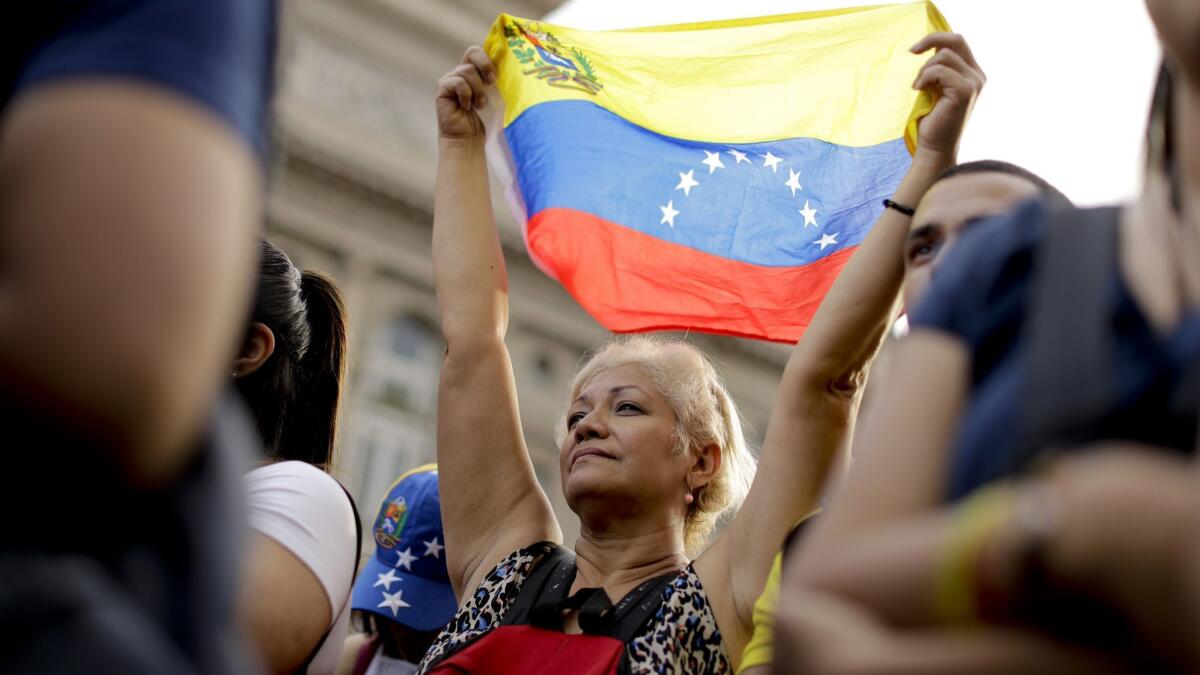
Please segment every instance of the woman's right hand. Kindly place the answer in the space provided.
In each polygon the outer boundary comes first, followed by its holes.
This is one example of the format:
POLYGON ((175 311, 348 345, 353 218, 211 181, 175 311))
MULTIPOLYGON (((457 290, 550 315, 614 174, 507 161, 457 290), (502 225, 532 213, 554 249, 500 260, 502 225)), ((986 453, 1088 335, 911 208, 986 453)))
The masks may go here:
POLYGON ((434 283, 445 346, 438 387, 437 448, 440 487, 446 497, 441 504, 449 579, 459 599, 469 598, 493 567, 514 551, 541 541, 563 541, 549 501, 538 483, 522 433, 511 359, 503 340, 508 323, 508 279, 493 215, 488 171, 483 147, 484 124, 477 112, 486 105, 485 87, 496 83, 497 71, 482 49, 476 46, 467 50, 460 64, 439 80, 436 100, 439 140, 432 236, 434 283))
POLYGON ((483 138, 485 126, 476 111, 487 103, 484 87, 496 81, 496 68, 484 51, 478 46, 471 46, 465 53, 460 64, 438 80, 436 106, 440 139, 460 139, 483 138))

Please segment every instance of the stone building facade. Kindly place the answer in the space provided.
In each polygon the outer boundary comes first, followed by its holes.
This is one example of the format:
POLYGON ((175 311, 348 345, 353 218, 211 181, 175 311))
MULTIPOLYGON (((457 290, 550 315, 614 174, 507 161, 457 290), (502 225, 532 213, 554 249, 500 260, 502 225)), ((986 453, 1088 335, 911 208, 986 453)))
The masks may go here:
MULTIPOLYGON (((268 203, 268 236, 288 252, 299 265, 333 275, 346 295, 350 313, 350 361, 341 422, 338 476, 356 496, 367 519, 395 477, 408 468, 434 460, 434 415, 441 351, 432 281, 431 232, 436 143, 433 96, 436 79, 456 64, 466 46, 481 41, 499 11, 537 18, 554 8, 554 0, 326 0, 289 0, 286 6, 275 122, 276 144, 268 203)), ((569 380, 584 353, 605 340, 608 334, 579 308, 557 284, 536 270, 524 252, 520 234, 497 194, 493 196, 510 275, 511 317, 508 339, 519 389, 523 424, 536 470, 559 516, 569 542, 579 527, 561 498, 554 431, 569 380)), ((788 350, 780 345, 692 335, 719 363, 750 427, 749 438, 760 441, 788 350)))

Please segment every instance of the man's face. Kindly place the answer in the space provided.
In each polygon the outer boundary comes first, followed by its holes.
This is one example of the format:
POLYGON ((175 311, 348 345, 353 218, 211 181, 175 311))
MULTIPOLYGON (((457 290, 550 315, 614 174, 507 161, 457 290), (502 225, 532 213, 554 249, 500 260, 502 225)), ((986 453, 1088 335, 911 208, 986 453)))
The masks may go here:
POLYGON ((904 301, 909 311, 913 309, 930 285, 934 271, 944 255, 966 226, 985 218, 1007 212, 1020 203, 1038 196, 1038 188, 1027 180, 1013 175, 997 172, 982 172, 958 175, 939 181, 925 195, 917 207, 904 247, 905 270, 904 301))

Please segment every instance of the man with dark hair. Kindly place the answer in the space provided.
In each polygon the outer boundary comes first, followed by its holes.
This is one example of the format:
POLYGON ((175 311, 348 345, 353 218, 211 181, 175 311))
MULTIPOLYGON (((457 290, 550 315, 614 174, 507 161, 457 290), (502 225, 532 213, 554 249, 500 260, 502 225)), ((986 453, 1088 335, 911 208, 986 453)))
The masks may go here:
POLYGON ((951 167, 943 172, 936 180, 938 182, 956 176, 969 174, 992 173, 1008 174, 1025 180, 1037 187, 1039 192, 1042 197, 1063 205, 1070 205, 1070 200, 1061 191, 1040 176, 1020 166, 1005 161, 988 159, 973 161, 951 167))
POLYGON ((997 160, 981 160, 953 166, 940 174, 921 199, 913 216, 903 250, 905 269, 903 297, 908 310, 912 310, 929 285, 938 262, 965 227, 981 220, 1008 212, 1022 202, 1040 198, 1055 207, 1072 205, 1070 200, 1060 191, 1041 177, 1017 165, 997 160))
MULTIPOLYGON (((828 428, 836 427, 829 419, 849 420, 875 396, 871 393, 888 380, 875 374, 887 369, 890 350, 886 347, 876 356, 896 316, 897 297, 903 287, 905 304, 911 309, 924 291, 941 252, 967 223, 1005 212, 1024 201, 1043 195, 1056 202, 1069 203, 1065 196, 1033 173, 1009 163, 990 161, 956 164, 957 148, 972 107, 986 78, 961 35, 935 33, 913 47, 914 54, 936 48, 913 87, 937 84, 938 106, 921 121, 918 145, 908 172, 889 198, 873 228, 835 281, 803 338, 789 369, 798 368, 807 359, 825 366, 803 379, 819 393, 812 398, 822 403, 803 410, 820 410, 828 428)), ((772 660, 771 628, 783 561, 779 556, 760 601, 755 606, 755 634, 741 660, 742 673, 764 673, 772 660)), ((838 444, 852 443, 854 423, 824 437, 838 444)), ((816 434, 807 434, 808 449, 817 445, 816 434)), ((980 663, 988 663, 991 654, 981 654, 980 663)))

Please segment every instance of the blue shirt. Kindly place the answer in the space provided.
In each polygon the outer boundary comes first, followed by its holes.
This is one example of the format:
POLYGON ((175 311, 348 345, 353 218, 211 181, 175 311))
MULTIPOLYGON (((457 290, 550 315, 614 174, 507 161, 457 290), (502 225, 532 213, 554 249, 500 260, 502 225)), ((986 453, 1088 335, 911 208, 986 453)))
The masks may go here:
MULTIPOLYGON (((1012 472, 1012 455, 1021 440, 1023 397, 1029 394, 1026 383, 1028 312, 1033 292, 1033 257, 1045 234, 1047 209, 1041 202, 1032 202, 1007 215, 985 221, 965 232, 937 270, 929 292, 910 318, 913 327, 944 331, 962 340, 971 354, 970 395, 952 445, 945 493, 952 501, 1012 472)), ((1108 439, 1133 441, 1190 451, 1195 447, 1197 418, 1194 406, 1188 414, 1173 412, 1170 402, 1181 385, 1183 371, 1200 357, 1200 314, 1187 315, 1167 337, 1156 333, 1136 304, 1118 270, 1114 251, 1110 283, 1105 291, 1114 333, 1113 374, 1116 389, 1115 404, 1095 421, 1082 441, 1108 439)))
POLYGON ((46 81, 79 77, 115 77, 138 80, 180 93, 223 119, 261 155, 265 157, 270 96, 273 85, 277 11, 276 0, 43 0, 23 4, 20 12, 0 21, 0 107, 6 107, 17 93, 46 81))

